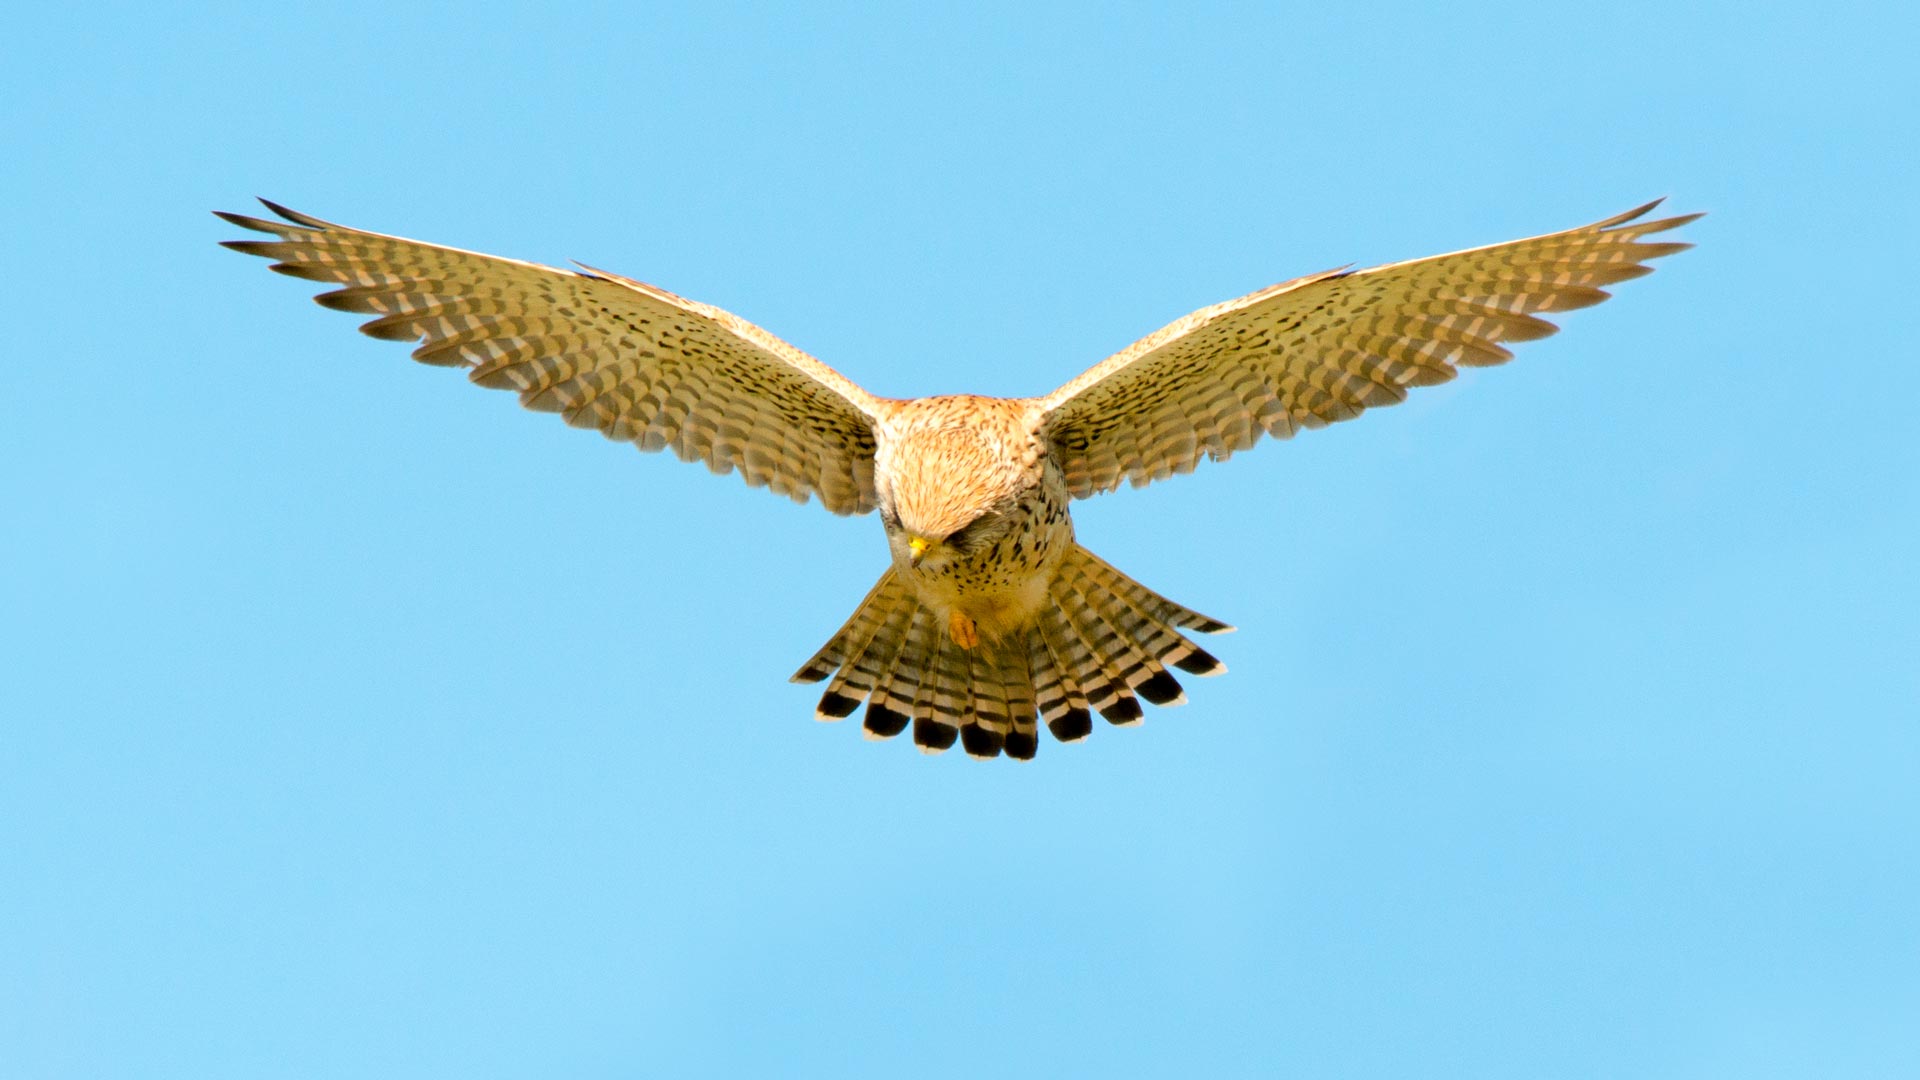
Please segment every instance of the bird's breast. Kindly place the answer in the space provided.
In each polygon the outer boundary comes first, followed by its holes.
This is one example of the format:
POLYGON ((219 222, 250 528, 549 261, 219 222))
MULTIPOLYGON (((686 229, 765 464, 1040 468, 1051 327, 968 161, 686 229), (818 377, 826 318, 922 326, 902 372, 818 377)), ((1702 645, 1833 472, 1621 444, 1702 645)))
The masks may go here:
POLYGON ((1042 496, 1023 508, 1020 525, 995 544, 962 557, 906 569, 906 576, 923 603, 944 618, 958 612, 979 627, 981 634, 991 640, 1028 627, 1048 601, 1048 591, 1058 567, 1073 543, 1072 526, 1064 508, 1064 496, 1057 501, 1042 496))

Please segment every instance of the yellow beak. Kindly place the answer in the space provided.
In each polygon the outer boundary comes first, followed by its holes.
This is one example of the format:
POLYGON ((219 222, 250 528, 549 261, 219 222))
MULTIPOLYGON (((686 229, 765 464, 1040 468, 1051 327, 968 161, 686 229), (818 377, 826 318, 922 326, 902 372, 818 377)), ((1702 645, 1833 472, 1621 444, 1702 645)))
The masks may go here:
POLYGON ((915 566, 920 562, 929 546, 929 540, 916 536, 910 538, 908 542, 910 553, 910 563, 915 566))

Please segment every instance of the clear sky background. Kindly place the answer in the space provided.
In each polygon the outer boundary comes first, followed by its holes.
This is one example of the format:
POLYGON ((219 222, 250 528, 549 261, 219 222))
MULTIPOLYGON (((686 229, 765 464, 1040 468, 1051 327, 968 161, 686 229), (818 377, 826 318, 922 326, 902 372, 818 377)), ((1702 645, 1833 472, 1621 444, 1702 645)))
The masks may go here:
POLYGON ((1418 7, 1328 4, 1108 11, 1093 7, 506 9, 385 3, 16 13, 2 42, 7 350, 0 417, 0 1076, 233 1078, 1027 1074, 1736 1078, 1920 1076, 1920 484, 1912 412, 1920 122, 1912 16, 1899 4, 1418 7), (1476 371, 1399 407, 1076 509, 1082 541, 1153 588, 1243 628, 1213 644, 1232 674, 1189 686, 1192 704, 1020 764, 927 756, 810 719, 816 692, 784 680, 839 625, 886 562, 876 519, 840 519, 528 413, 310 303, 311 288, 215 246, 256 193, 347 224, 546 263, 577 257, 743 313, 883 394, 1040 393, 1190 309, 1323 267, 1421 256, 1578 225, 1665 194, 1698 245, 1499 369, 1476 371))

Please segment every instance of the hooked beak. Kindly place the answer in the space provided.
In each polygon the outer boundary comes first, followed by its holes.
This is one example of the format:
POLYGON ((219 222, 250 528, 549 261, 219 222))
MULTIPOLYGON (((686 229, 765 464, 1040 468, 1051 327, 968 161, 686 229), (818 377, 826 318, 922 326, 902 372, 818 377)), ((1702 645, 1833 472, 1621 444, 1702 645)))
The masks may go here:
POLYGON ((910 554, 910 565, 916 566, 920 563, 929 547, 929 541, 922 537, 915 536, 910 538, 908 542, 910 554))

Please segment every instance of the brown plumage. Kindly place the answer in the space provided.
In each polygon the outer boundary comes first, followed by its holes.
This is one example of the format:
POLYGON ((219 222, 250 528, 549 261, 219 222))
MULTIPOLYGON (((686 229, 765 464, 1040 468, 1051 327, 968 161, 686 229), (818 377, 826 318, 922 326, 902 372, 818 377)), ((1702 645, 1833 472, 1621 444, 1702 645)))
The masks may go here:
POLYGON ((921 749, 936 753, 958 742, 974 757, 1033 757, 1041 722, 1062 742, 1086 737, 1094 713, 1119 726, 1141 721, 1140 701, 1169 706, 1186 700, 1173 671, 1210 676, 1226 669, 1186 635, 1231 629, 1150 591, 1076 543, 1069 500, 1190 471, 1203 458, 1221 460, 1268 434, 1281 438, 1405 399, 1407 388, 1451 380, 1458 366, 1499 364, 1512 356, 1503 344, 1543 337, 1556 329, 1538 315, 1593 305, 1609 297, 1602 287, 1650 272, 1645 263, 1690 245, 1646 240, 1700 216, 1641 220, 1657 203, 1575 230, 1366 270, 1313 274, 1195 312, 1154 333, 1041 399, 1002 399, 962 395, 901 401, 873 396, 810 356, 736 316, 610 272, 554 269, 345 228, 266 203, 284 222, 221 212, 223 220, 274 238, 225 245, 274 260, 273 270, 339 287, 316 298, 325 306, 377 316, 361 328, 375 337, 415 342, 418 361, 467 368, 474 383, 518 391, 524 404, 650 451, 666 448, 803 502, 812 495, 837 514, 880 511, 893 563, 843 626, 793 678, 826 684, 816 715, 841 719, 864 704, 867 735, 887 739, 909 728, 921 749))

